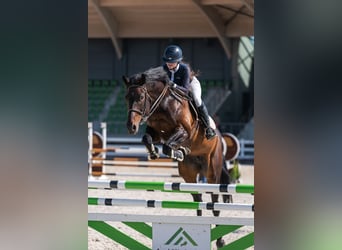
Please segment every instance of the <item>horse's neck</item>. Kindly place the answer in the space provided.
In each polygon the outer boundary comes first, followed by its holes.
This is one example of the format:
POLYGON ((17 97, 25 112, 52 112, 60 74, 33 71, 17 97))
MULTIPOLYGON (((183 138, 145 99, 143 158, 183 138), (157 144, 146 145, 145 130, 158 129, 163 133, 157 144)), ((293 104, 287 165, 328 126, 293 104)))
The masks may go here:
POLYGON ((161 82, 156 82, 158 83, 150 84, 146 85, 147 91, 149 95, 152 99, 152 101, 155 101, 162 93, 164 89, 165 85, 161 82))

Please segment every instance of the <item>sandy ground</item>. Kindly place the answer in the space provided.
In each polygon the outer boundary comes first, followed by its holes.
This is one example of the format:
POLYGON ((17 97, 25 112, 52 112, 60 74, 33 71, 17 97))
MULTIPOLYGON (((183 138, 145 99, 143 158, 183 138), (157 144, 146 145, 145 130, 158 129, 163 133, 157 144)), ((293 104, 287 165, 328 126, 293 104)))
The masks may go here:
MULTIPOLYGON (((155 192, 139 191, 117 190, 89 190, 87 195, 92 197, 115 198, 131 198, 143 199, 193 201, 190 194, 179 194, 156 191, 155 192)), ((181 215, 192 216, 196 214, 196 210, 167 209, 135 207, 101 206, 88 206, 88 212, 111 212, 129 214, 145 214, 175 215, 179 216, 181 215)), ((128 249, 92 229, 88 227, 88 249, 95 250, 107 250, 112 249, 119 250, 128 249)), ((123 173, 153 173, 178 174, 177 168, 154 168, 132 167, 114 167, 107 171, 123 173)), ((118 180, 154 181, 173 182, 184 182, 181 178, 161 177, 143 177, 121 176, 107 176, 104 178, 118 180)), ((110 224, 131 234, 136 239, 148 247, 152 247, 151 240, 131 229, 119 222, 107 222, 110 224)), ((242 183, 247 184, 254 184, 254 166, 240 165, 241 169, 242 183)), ((226 244, 250 232, 254 231, 253 227, 244 226, 238 230, 223 237, 226 244)), ((235 211, 222 211, 220 216, 229 217, 254 217, 253 212, 235 211)), ((249 204, 254 203, 254 196, 246 194, 235 194, 233 197, 234 203, 245 203, 249 204)), ((203 194, 203 201, 210 202, 210 194, 203 194)), ((203 216, 210 216, 213 214, 209 211, 203 211, 203 216)), ((212 249, 216 249, 215 243, 212 243, 212 249)), ((255 248, 250 246, 249 250, 255 248)))

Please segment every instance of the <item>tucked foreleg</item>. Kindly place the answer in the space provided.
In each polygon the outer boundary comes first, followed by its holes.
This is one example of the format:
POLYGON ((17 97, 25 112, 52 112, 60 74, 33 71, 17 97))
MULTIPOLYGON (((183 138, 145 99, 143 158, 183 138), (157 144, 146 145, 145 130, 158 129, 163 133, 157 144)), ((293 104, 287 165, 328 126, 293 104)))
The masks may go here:
POLYGON ((142 139, 142 142, 145 146, 148 151, 149 156, 147 156, 151 159, 157 159, 159 158, 158 149, 153 143, 153 141, 157 141, 159 138, 151 127, 147 127, 146 130, 146 132, 142 139))
POLYGON ((181 127, 180 127, 176 129, 176 132, 172 135, 170 137, 163 146, 163 153, 169 156, 170 158, 175 159, 179 161, 183 161, 186 154, 190 153, 190 150, 187 148, 182 146, 182 143, 189 138, 189 136, 186 130, 181 127))
POLYGON ((185 140, 189 139, 189 135, 187 131, 182 127, 178 127, 175 129, 175 133, 172 134, 166 142, 165 144, 169 146, 174 149, 178 149, 182 144, 185 140))

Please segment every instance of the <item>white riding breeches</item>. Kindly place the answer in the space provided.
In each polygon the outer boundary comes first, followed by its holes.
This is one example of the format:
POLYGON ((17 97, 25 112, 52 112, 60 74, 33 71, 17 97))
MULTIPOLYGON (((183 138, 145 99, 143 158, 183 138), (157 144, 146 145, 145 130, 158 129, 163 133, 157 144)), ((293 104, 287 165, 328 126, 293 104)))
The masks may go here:
POLYGON ((193 95, 194 101, 197 107, 201 106, 202 105, 201 92, 201 85, 198 79, 194 76, 190 84, 190 91, 191 91, 193 95))

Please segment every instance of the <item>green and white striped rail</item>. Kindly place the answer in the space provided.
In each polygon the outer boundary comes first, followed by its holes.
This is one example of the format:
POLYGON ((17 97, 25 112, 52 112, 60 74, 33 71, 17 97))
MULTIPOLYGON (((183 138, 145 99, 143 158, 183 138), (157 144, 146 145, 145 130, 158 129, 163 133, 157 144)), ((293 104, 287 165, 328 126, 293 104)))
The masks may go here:
POLYGON ((88 205, 93 205, 116 206, 129 206, 151 208, 164 208, 183 209, 220 210, 228 210, 249 211, 254 211, 254 205, 252 204, 227 203, 209 202, 172 201, 155 200, 133 199, 118 199, 106 198, 88 197, 88 205))
POLYGON ((191 183, 165 182, 145 182, 137 181, 115 180, 88 180, 88 188, 109 189, 118 189, 122 190, 126 189, 145 190, 175 191, 194 192, 201 192, 224 193, 235 194, 237 193, 254 194, 254 185, 238 184, 213 184, 191 183))

